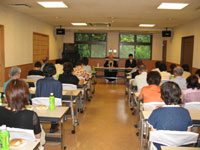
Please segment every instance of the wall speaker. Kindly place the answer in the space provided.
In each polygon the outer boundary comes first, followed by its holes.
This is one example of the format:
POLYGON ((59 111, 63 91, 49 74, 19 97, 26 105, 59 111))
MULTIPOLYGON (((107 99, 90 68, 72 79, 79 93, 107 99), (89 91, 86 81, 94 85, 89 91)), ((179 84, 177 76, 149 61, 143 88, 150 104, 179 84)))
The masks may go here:
POLYGON ((171 31, 162 31, 162 37, 171 37, 171 31))
POLYGON ((65 29, 59 28, 61 29, 56 29, 56 34, 59 35, 65 35, 65 29))

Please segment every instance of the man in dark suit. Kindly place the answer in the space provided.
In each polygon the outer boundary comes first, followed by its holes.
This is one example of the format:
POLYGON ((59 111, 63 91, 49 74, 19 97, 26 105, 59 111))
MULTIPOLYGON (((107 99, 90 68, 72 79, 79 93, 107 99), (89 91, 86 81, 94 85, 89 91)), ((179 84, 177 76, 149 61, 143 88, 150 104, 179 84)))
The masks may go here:
POLYGON ((116 78, 117 74, 117 70, 111 68, 118 67, 117 61, 114 61, 113 59, 113 55, 110 55, 109 58, 110 59, 105 62, 104 67, 106 67, 110 68, 104 71, 105 77, 108 77, 107 79, 110 81, 114 81, 117 79, 114 79, 115 76, 116 78), (110 77, 114 77, 112 78, 110 78, 110 77))
POLYGON ((129 59, 127 59, 125 64, 125 68, 132 68, 136 67, 136 60, 134 59, 132 54, 129 54, 129 59))

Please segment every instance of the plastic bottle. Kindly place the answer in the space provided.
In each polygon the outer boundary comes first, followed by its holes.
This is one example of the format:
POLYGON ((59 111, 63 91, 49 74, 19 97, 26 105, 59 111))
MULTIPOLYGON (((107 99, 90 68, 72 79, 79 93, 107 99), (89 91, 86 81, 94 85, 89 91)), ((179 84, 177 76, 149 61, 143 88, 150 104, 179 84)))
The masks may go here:
POLYGON ((0 132, 0 149, 5 150, 10 150, 9 145, 9 133, 6 127, 6 125, 4 125, 3 124, 2 129, 0 132))
POLYGON ((0 105, 2 105, 2 93, 0 93, 0 105))
POLYGON ((53 93, 50 93, 49 102, 49 110, 55 110, 55 98, 53 93))
POLYGON ((93 65, 92 72, 93 73, 95 73, 95 67, 93 65))

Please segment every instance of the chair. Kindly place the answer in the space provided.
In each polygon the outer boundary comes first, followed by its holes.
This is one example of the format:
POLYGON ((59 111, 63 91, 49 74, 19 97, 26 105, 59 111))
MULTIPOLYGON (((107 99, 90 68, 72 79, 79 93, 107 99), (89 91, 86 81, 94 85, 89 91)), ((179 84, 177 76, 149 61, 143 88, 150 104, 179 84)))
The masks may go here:
MULTIPOLYGON (((49 97, 36 97, 31 99, 32 103, 32 105, 44 105, 49 106, 49 97)), ((59 98, 55 98, 55 106, 57 107, 58 106, 62 106, 62 100, 59 98)))
POLYGON ((33 79, 33 82, 29 82, 28 81, 29 87, 36 87, 36 81, 40 79, 43 79, 44 77, 45 76, 35 75, 29 75, 28 74, 27 79, 33 79), (35 81, 34 82, 34 80, 35 80, 35 81))
POLYGON ((62 84, 63 90, 64 91, 69 91, 71 92, 70 97, 70 99, 64 98, 62 101, 68 104, 69 104, 70 109, 71 113, 72 118, 71 116, 73 128, 72 133, 75 133, 75 129, 78 124, 78 115, 77 117, 78 113, 78 97, 74 99, 73 100, 72 91, 73 91, 77 90, 77 86, 72 84, 62 84), (75 114, 74 109, 73 107, 75 103, 76 107, 76 112, 75 114))
POLYGON ((165 103, 163 102, 151 102, 149 103, 143 103, 143 109, 149 109, 147 108, 151 109, 155 109, 156 107, 165 105, 165 103))
POLYGON ((38 80, 44 78, 44 76, 36 75, 29 75, 28 74, 27 79, 34 79, 38 80))
POLYGON ((153 150, 152 145, 153 142, 161 144, 168 146, 179 146, 192 144, 197 143, 197 141, 199 134, 193 132, 181 131, 174 131, 162 130, 158 130, 156 131, 150 131, 149 142, 149 146, 150 150, 153 150))
POLYGON ((200 102, 188 102, 190 103, 185 103, 184 106, 186 109, 199 109, 200 111, 200 102))

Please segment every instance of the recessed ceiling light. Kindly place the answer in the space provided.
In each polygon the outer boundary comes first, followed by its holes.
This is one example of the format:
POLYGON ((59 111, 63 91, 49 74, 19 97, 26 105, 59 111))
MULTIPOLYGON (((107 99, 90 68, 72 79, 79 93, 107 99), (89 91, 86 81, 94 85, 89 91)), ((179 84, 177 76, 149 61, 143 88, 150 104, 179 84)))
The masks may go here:
POLYGON ((50 2, 44 1, 46 2, 36 2, 46 8, 68 8, 68 6, 64 3, 61 1, 48 1, 50 2))
POLYGON ((74 26, 87 26, 87 23, 70 23, 74 26))
POLYGON ((154 27, 156 25, 154 24, 139 24, 139 27, 154 27))
POLYGON ((188 3, 162 3, 156 8, 159 9, 175 9, 179 10, 184 8, 185 7, 189 5, 188 3))

